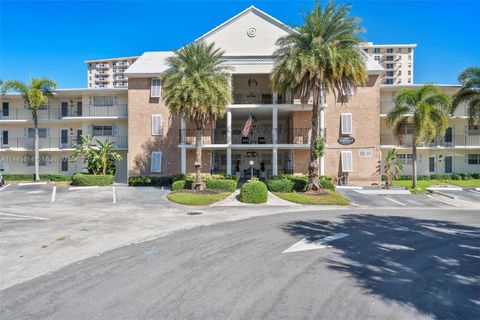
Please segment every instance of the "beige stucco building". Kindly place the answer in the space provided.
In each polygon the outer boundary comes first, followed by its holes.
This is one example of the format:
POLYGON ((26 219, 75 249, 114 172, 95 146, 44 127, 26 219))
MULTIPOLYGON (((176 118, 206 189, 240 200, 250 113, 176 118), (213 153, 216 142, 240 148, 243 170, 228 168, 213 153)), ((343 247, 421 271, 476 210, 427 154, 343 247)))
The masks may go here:
POLYGON ((87 80, 88 88, 128 88, 128 78, 124 73, 130 65, 131 66, 139 56, 134 56, 132 57, 128 57, 112 58, 96 60, 88 60, 84 62, 87 64, 87 80))
MULTIPOLYGON (((203 133, 203 172, 236 174, 243 178, 248 177, 251 162, 259 177, 273 176, 285 173, 306 173, 308 168, 312 104, 306 102, 302 103, 293 91, 277 92, 272 89, 270 78, 274 63, 275 40, 293 31, 290 27, 254 7, 250 7, 197 39, 212 43, 225 51, 225 63, 231 67, 232 104, 228 106, 226 116, 207 126, 203 133), (246 137, 241 133, 250 113, 253 119, 252 129, 246 137)), ((194 171, 194 128, 187 120, 171 115, 162 98, 160 75, 167 69, 166 60, 173 52, 146 52, 138 57, 86 62, 92 65, 92 80, 99 70, 107 70, 106 66, 97 69, 97 64, 120 60, 129 62, 128 69, 122 71, 124 77, 128 77, 128 88, 94 88, 95 84, 90 82, 87 89, 58 90, 55 97, 40 111, 42 128, 41 156, 45 159, 41 167, 42 172, 61 172, 74 173, 82 170, 82 165, 67 160, 72 151, 71 144, 79 135, 88 132, 101 139, 109 138, 115 141, 125 159, 118 163, 117 182, 126 182, 129 175, 169 175, 194 171)), ((396 135, 387 127, 385 117, 393 105, 393 97, 401 88, 418 86, 407 82, 413 82, 413 45, 381 47, 368 44, 363 52, 368 74, 367 84, 354 92, 335 101, 333 95, 328 96, 322 125, 326 138, 326 155, 320 162, 320 173, 339 180, 346 178, 349 184, 368 185, 379 181, 378 166, 390 148, 397 148, 408 175, 411 170, 411 129, 406 125, 404 134, 396 135), (402 57, 394 67, 402 71, 399 83, 385 84, 386 74, 390 68, 388 60, 376 59, 373 50, 378 47, 382 50, 393 49, 394 55, 386 51, 385 56, 402 57)), ((445 136, 419 149, 419 174, 480 171, 480 127, 470 126, 463 107, 452 117, 445 136)), ((3 110, 0 116, 0 164, 10 173, 32 172, 31 163, 33 140, 28 128, 32 126, 31 116, 18 95, 1 96, 3 110)), ((441 85, 442 90, 451 95, 460 87, 454 85, 441 85)))

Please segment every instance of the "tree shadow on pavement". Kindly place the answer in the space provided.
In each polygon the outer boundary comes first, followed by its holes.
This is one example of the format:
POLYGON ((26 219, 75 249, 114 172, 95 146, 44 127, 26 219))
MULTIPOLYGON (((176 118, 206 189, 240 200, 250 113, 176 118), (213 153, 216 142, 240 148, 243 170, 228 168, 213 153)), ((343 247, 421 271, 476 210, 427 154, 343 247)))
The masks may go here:
POLYGON ((412 307, 425 314, 437 319, 480 319, 480 229, 472 226, 461 225, 446 221, 419 219, 395 216, 355 215, 344 215, 341 222, 319 220, 307 221, 297 221, 283 225, 283 230, 294 236, 303 237, 310 241, 314 241, 320 238, 337 233, 348 233, 349 237, 327 243, 332 247, 340 250, 341 259, 328 259, 328 268, 347 273, 370 293, 412 307))

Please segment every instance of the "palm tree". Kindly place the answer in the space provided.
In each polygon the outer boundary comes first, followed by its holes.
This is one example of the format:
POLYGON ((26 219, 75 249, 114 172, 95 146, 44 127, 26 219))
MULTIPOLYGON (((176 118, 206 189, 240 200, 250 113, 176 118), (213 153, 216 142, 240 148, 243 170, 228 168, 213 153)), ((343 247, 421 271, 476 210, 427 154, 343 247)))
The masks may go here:
POLYGON ((403 164, 399 163, 397 155, 396 150, 397 149, 393 148, 389 150, 388 149, 386 160, 385 158, 385 163, 384 172, 386 181, 385 185, 387 189, 391 186, 391 182, 392 174, 396 181, 398 178, 399 173, 403 171, 403 164))
POLYGON ((454 96, 452 103, 452 114, 458 106, 462 103, 466 103, 468 106, 468 112, 470 124, 473 124, 475 121, 480 124, 480 67, 470 67, 466 69, 459 75, 458 80, 462 85, 462 87, 454 96))
POLYGON ((195 125, 196 149, 196 158, 195 162, 196 180, 192 187, 196 190, 203 190, 204 186, 201 175, 202 159, 202 131, 207 123, 212 123, 218 118, 224 115, 231 100, 229 68, 222 63, 223 51, 214 48, 214 43, 208 44, 201 41, 186 46, 167 59, 169 69, 162 75, 164 99, 169 108, 171 113, 191 121, 195 125))
POLYGON ((20 81, 16 80, 5 81, 2 85, 2 94, 4 94, 10 90, 12 90, 20 93, 27 104, 32 114, 34 125, 34 150, 35 172, 35 181, 40 181, 39 170, 39 144, 38 119, 37 110, 43 105, 48 104, 48 98, 53 95, 53 91, 56 87, 56 83, 54 80, 47 78, 33 78, 29 81, 28 85, 20 81))
POLYGON ((310 159, 308 171, 309 176, 306 190, 320 190, 318 158, 320 155, 316 147, 321 144, 319 140, 324 139, 325 135, 323 128, 318 128, 322 122, 323 112, 326 105, 326 95, 332 92, 335 97, 349 93, 359 85, 363 85, 366 79, 366 72, 364 56, 358 47, 361 39, 356 35, 364 30, 359 26, 360 18, 348 17, 351 6, 347 5, 336 5, 333 1, 329 1, 325 8, 321 9, 317 2, 314 9, 305 19, 304 25, 298 28, 293 32, 281 38, 277 42, 278 48, 275 53, 275 65, 271 77, 274 88, 280 92, 290 88, 297 92, 303 101, 313 98, 311 139, 310 144, 310 159))
POLYGON ((399 91, 394 98, 394 108, 387 116, 387 125, 396 132, 399 132, 401 128, 407 124, 411 124, 413 128, 412 139, 412 188, 417 189, 417 146, 427 143, 440 136, 444 135, 448 122, 448 116, 451 111, 451 98, 446 94, 441 92, 441 89, 437 86, 429 84, 421 86, 416 92, 414 89, 406 88, 399 91))

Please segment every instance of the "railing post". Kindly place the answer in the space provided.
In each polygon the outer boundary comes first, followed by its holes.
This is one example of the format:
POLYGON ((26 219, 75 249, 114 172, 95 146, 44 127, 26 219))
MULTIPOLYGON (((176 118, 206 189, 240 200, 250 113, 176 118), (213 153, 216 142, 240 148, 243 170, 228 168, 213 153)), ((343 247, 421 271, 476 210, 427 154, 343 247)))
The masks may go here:
POLYGON ((232 128, 231 130, 232 122, 232 114, 230 110, 228 110, 227 113, 227 141, 226 141, 228 145, 231 145, 232 141, 232 128))
POLYGON ((277 144, 278 142, 277 132, 278 122, 278 107, 274 106, 272 109, 272 142, 273 144, 277 144))

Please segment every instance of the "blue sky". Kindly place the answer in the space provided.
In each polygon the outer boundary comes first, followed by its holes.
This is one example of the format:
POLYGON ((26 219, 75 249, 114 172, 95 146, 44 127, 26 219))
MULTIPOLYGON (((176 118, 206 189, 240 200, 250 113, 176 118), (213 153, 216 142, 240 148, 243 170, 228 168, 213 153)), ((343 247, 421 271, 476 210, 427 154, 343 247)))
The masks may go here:
MULTIPOLYGON (((155 51, 175 49, 189 42, 253 4, 278 19, 290 25, 300 25, 304 13, 313 7, 314 1, 167 1, 0 1, 0 79, 15 79, 26 80, 30 77, 45 76, 54 78, 61 88, 85 87, 87 78, 85 60, 135 55, 139 55, 145 51, 155 51)), ((480 1, 371 1, 338 1, 352 4, 352 15, 361 17, 367 31, 363 36, 366 40, 378 43, 418 43, 415 53, 415 82, 456 83, 458 72, 471 65, 480 65, 480 44, 478 32, 478 25, 480 18, 480 1)))

